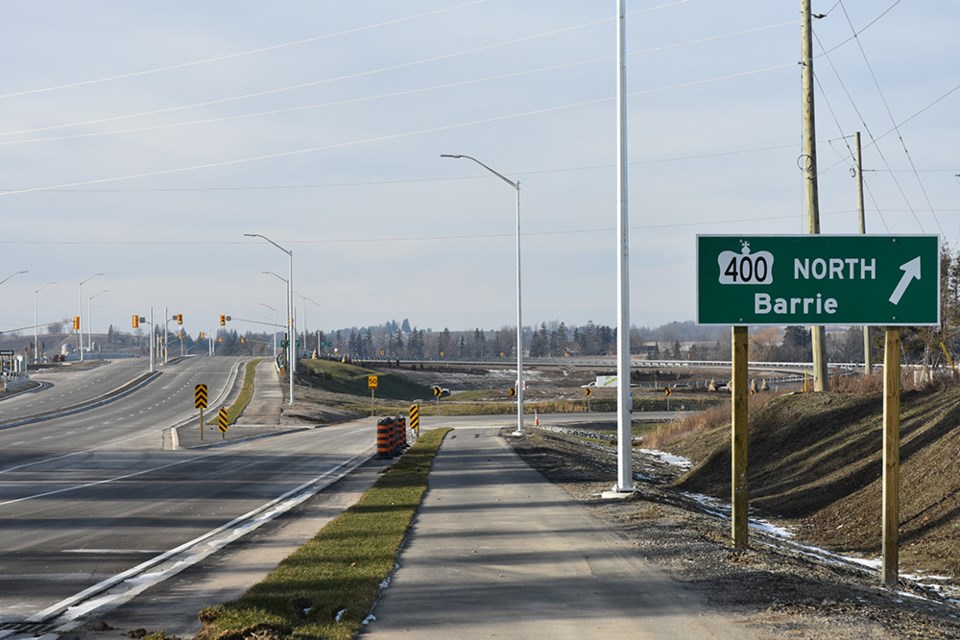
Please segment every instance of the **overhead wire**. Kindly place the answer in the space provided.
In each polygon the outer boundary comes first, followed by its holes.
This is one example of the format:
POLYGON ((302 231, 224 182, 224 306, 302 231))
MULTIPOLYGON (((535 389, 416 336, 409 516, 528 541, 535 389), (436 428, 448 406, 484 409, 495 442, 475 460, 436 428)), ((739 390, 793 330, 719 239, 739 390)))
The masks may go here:
MULTIPOLYGON (((842 47, 846 44, 853 40, 872 26, 881 19, 901 2, 901 0, 895 0, 892 5, 891 5, 869 23, 858 31, 854 31, 854 34, 850 37, 835 45, 831 48, 825 50, 814 58, 825 56, 842 47)), ((827 15, 835 9, 837 5, 842 3, 838 1, 825 15, 827 15)))
POLYGON ((473 0, 455 6, 443 8, 332 33, 289 41, 253 49, 137 71, 51 86, 0 94, 0 99, 35 94, 104 83, 201 65, 263 53, 289 47, 297 46, 393 25, 413 20, 449 12, 484 3, 489 0, 473 0))
POLYGON ((896 131, 904 152, 913 171, 919 186, 941 235, 944 235, 944 231, 925 187, 918 172, 894 117, 871 64, 866 54, 862 43, 857 35, 851 19, 842 0, 839 0, 839 4, 854 35, 858 48, 865 63, 893 127, 896 131))
MULTIPOLYGON (((832 61, 828 54, 825 58, 839 83, 865 131, 873 142, 877 152, 885 166, 890 170, 890 165, 880 147, 878 146, 870 128, 857 104, 832 61)), ((902 198, 913 213, 914 218, 921 232, 924 232, 924 227, 919 217, 910 202, 902 186, 894 174, 890 174, 902 198)), ((822 49, 822 44, 814 31, 814 36, 818 44, 822 49)), ((818 175, 824 173, 821 170, 818 175)))
MULTIPOLYGON (((814 79, 817 85, 820 89, 820 94, 826 104, 831 115, 845 145, 849 156, 844 156, 835 150, 832 144, 832 141, 828 141, 828 145, 841 159, 845 164, 850 159, 854 158, 855 154, 848 141, 850 136, 844 135, 843 129, 825 91, 816 74, 814 74, 814 79)), ((882 213, 877 209, 878 216, 886 232, 889 234, 890 230, 882 213)), ((868 185, 861 174, 860 179, 872 200, 873 196, 868 185)), ((858 170, 862 175, 862 167, 857 169, 851 160, 850 164, 855 176, 858 170)), ((877 202, 874 200, 875 209, 877 202)))
MULTIPOLYGON (((97 189, 51 189, 46 193, 135 193, 150 192, 157 193, 170 192, 243 191, 362 187, 386 185, 408 184, 487 179, 487 175, 420 178, 385 180, 375 180, 323 183, 313 183, 208 187, 115 188, 97 189)), ((793 149, 797 145, 789 144, 709 153, 629 161, 630 166, 648 165, 723 157, 788 149, 793 149)), ((519 170, 508 172, 518 177, 556 173, 609 169, 615 168, 614 164, 595 165, 534 170, 519 170)))
MULTIPOLYGON (((605 97, 531 110, 523 112, 488 117, 471 121, 437 126, 411 131, 374 136, 367 138, 257 155, 232 159, 143 172, 112 177, 91 179, 36 187, 29 187, 0 191, 0 196, 6 196, 113 182, 175 174, 205 169, 238 165, 252 162, 289 157, 367 144, 401 139, 422 135, 538 115, 605 103, 613 101, 615 97, 605 97)), ((629 93, 627 97, 634 97, 671 89, 689 87, 719 81, 744 77, 769 71, 795 67, 794 62, 663 87, 642 90, 629 93)))
MULTIPOLYGON (((613 56, 603 56, 572 62, 484 77, 412 89, 401 90, 374 95, 306 105, 194 120, 120 129, 7 141, 0 141, 0 146, 40 143, 73 139, 135 133, 230 121, 347 105, 389 98, 400 97, 500 80, 510 79, 547 72, 561 70, 610 60, 613 56)), ((726 37, 736 36, 796 24, 796 21, 787 22, 744 30, 628 53, 628 55, 640 55, 692 44, 698 44, 726 37)), ((44 131, 72 126, 64 124, 46 128, 9 132, 0 132, 2 136, 44 131)), ((762 72, 770 69, 760 69, 735 76, 762 72)), ((783 68, 793 65, 785 64, 775 68, 783 68)), ((696 81, 699 84, 713 80, 696 81)), ((91 122, 76 124, 77 127, 91 122)), ((678 85, 674 88, 688 85, 678 85)))
MULTIPOLYGON (((531 39, 543 37, 598 24, 610 19, 603 19, 485 46, 361 72, 258 92, 226 97, 214 100, 71 123, 11 131, 0 131, 0 136, 22 135, 75 127, 87 126, 214 105, 295 90, 317 85, 347 80, 474 53, 496 47, 506 46, 531 39)), ((417 89, 413 89, 325 103, 306 105, 176 123, 169 123, 141 127, 3 142, 0 145, 19 144, 138 132, 233 120, 351 104, 358 102, 400 96, 485 82, 513 78, 610 60, 612 56, 601 56, 588 59, 544 67, 526 71, 519 71, 478 79, 461 81, 417 89)), ((635 56, 732 37, 749 34, 796 24, 797 20, 742 30, 630 52, 627 56, 635 56)))
MULTIPOLYGON (((494 239, 515 237, 515 232, 499 233, 472 233, 433 235, 415 235, 372 237, 306 239, 302 238, 279 238, 282 243, 294 245, 334 245, 351 244, 494 239)), ((2 238, 0 245, 45 246, 128 246, 132 247, 153 246, 163 247, 178 246, 249 246, 248 242, 240 240, 149 240, 140 241, 120 240, 21 240, 2 238)), ((656 224, 631 225, 629 229, 637 231, 645 230, 712 226, 741 223, 769 222, 794 219, 793 215, 784 215, 700 220, 687 222, 675 222, 656 224)), ((616 228, 612 227, 587 227, 575 229, 525 231, 520 234, 524 237, 579 235, 587 233, 614 233, 616 228)), ((854 210, 821 212, 824 216, 849 215, 854 210)), ((959 214, 960 210, 948 210, 959 214)))

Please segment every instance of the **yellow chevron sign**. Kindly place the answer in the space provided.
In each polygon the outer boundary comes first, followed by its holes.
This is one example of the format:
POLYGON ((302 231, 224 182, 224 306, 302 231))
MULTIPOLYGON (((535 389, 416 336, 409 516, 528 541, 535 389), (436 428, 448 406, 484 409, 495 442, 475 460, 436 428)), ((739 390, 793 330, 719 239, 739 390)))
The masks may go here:
POLYGON ((208 389, 206 384, 199 384, 195 386, 195 407, 202 410, 208 406, 208 389))

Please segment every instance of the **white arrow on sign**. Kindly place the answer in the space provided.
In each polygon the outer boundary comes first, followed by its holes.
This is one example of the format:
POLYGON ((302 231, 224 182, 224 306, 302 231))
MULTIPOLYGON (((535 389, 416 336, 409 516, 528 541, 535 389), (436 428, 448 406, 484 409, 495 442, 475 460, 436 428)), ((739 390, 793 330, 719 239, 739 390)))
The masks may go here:
POLYGON ((904 273, 894 291, 889 299, 892 304, 898 305, 902 297, 913 278, 919 280, 921 276, 921 261, 919 256, 900 266, 900 268, 904 273))

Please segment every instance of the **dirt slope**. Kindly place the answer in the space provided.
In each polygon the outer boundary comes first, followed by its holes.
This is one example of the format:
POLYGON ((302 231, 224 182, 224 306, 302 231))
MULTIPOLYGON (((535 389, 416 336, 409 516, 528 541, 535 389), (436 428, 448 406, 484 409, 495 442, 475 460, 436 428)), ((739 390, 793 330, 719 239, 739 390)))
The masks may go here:
MULTIPOLYGON (((789 520, 799 539, 835 550, 876 557, 881 549, 882 400, 880 395, 798 394, 773 399, 750 415, 749 480, 752 509, 789 520)), ((960 388, 950 387, 907 392, 902 395, 901 430, 901 570, 960 577, 960 388)), ((730 482, 729 425, 701 432, 670 449, 693 460, 696 466, 676 482, 680 488, 729 500, 730 482)))

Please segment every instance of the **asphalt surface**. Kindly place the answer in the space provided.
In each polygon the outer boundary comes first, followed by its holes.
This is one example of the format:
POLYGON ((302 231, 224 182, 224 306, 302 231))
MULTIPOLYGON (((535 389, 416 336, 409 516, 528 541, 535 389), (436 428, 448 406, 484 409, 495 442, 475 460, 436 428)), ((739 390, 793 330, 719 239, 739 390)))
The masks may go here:
MULTIPOLYGON (((557 487, 527 466, 498 434, 506 423, 487 418, 440 418, 423 419, 423 428, 455 426, 436 458, 428 492, 393 577, 363 634, 377 638, 641 638, 749 638, 743 626, 713 611, 636 554, 557 487)), ((195 382, 210 381, 226 393, 226 359, 188 363, 177 376, 168 373, 145 394, 69 419, 47 421, 30 429, 36 440, 22 440, 20 428, 0 432, 1 475, 0 515, 8 524, 0 534, 0 620, 18 618, 207 531, 319 475, 333 482, 349 460, 367 459, 375 437, 373 420, 182 452, 161 452, 157 446, 159 423, 148 416, 155 410, 168 420, 182 419, 195 382), (165 400, 180 407, 176 412, 164 413, 165 400)), ((375 480, 380 462, 371 461, 323 492, 187 568, 170 571, 166 579, 123 594, 108 592, 109 606, 75 618, 69 628, 44 630, 70 638, 121 638, 138 626, 188 638, 200 628, 195 614, 203 607, 235 598, 358 497, 375 480), (93 630, 98 620, 113 628, 106 631, 93 630)), ((254 401, 267 416, 278 399, 274 382, 262 386, 254 401)))
POLYGON ((430 488, 399 560, 399 566, 361 637, 377 640, 473 638, 562 639, 604 638, 739 639, 751 637, 743 624, 714 611, 636 553, 625 540, 615 536, 560 489, 525 464, 499 435, 499 427, 458 428, 446 437, 430 476, 430 488))

